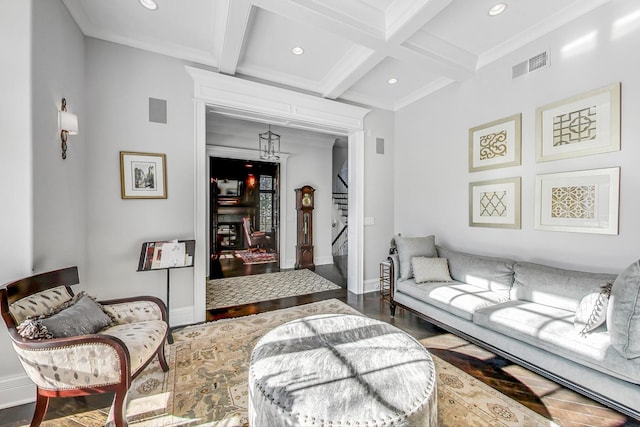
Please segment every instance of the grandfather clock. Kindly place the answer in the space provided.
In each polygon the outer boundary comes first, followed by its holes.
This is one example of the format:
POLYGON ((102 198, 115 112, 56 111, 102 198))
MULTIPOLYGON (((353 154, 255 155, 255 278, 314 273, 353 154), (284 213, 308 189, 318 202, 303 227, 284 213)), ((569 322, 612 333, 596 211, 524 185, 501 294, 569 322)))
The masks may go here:
POLYGON ((314 189, 309 185, 296 189, 297 230, 296 262, 295 269, 315 269, 313 250, 312 215, 314 207, 314 189))

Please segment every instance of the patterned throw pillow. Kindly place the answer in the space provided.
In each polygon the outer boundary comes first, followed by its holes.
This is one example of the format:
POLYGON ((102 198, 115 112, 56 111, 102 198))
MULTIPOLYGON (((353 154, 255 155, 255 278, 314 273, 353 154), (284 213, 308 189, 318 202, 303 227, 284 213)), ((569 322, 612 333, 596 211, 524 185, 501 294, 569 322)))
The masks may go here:
POLYGON ((447 282, 452 281, 448 266, 448 260, 444 258, 412 257, 412 264, 413 272, 416 283, 431 282, 447 282))
POLYGON ((584 337, 590 332, 606 322, 607 308, 612 286, 611 282, 602 285, 598 291, 589 294, 582 298, 574 318, 574 326, 580 335, 584 337))
POLYGON ((76 336, 95 333, 112 324, 112 320, 103 310, 102 306, 91 297, 84 292, 80 292, 69 301, 61 306, 53 312, 33 318, 29 318, 22 322, 17 328, 19 334, 24 337, 30 339, 44 339, 76 336))

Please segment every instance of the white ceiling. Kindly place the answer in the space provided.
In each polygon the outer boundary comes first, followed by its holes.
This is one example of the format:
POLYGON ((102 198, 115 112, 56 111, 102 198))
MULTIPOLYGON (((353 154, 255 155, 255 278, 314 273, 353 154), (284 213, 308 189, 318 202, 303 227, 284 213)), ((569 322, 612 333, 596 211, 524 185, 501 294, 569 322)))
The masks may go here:
POLYGON ((482 67, 584 14, 612 0, 501 0, 508 5, 506 11, 497 17, 488 16, 488 9, 500 0, 157 0, 159 10, 147 11, 135 0, 62 0, 85 35, 163 54, 213 67, 223 73, 260 80, 324 96, 395 111, 447 85, 470 78, 482 67), (300 56, 293 55, 290 49, 300 45, 306 52, 300 56), (398 79, 398 84, 390 85, 386 81, 393 76, 398 79))

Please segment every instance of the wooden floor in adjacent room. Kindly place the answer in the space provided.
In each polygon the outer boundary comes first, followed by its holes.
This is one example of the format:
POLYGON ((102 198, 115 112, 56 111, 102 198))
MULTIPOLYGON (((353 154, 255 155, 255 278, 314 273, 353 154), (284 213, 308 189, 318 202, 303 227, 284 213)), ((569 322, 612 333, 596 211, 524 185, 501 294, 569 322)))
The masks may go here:
MULTIPOLYGON (((487 357, 487 352, 466 345, 464 350, 455 347, 431 350, 438 356, 535 411, 554 420, 562 427, 585 426, 611 427, 616 426, 640 426, 640 422, 609 409, 517 366, 498 356, 487 357), (474 357, 481 353, 484 357, 474 357)), ((246 315, 303 304, 323 299, 338 298, 369 317, 388 322, 404 330, 419 340, 443 335, 447 332, 399 308, 394 319, 389 317, 389 305, 377 292, 361 295, 349 294, 346 289, 346 280, 341 272, 332 266, 317 266, 315 272, 344 288, 339 290, 264 302, 207 313, 208 320, 246 315)), ((108 396, 92 396, 87 398, 65 399, 53 399, 46 419, 89 409, 93 409, 111 405, 108 396)), ((0 411, 0 427, 12 427, 26 425, 30 420, 35 405, 29 404, 0 411)), ((267 264, 244 266, 231 262, 220 267, 225 277, 278 271, 277 267, 267 264)), ((62 423, 67 426, 72 424, 62 423)))

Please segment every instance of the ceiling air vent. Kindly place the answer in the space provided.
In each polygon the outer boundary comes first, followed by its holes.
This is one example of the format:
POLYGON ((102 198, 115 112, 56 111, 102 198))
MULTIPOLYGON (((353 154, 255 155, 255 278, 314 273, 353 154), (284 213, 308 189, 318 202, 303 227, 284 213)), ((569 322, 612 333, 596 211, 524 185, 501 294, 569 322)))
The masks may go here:
POLYGON ((513 66, 512 69, 512 79, 514 79, 533 71, 550 66, 549 65, 549 61, 548 52, 545 51, 526 60, 513 66))

